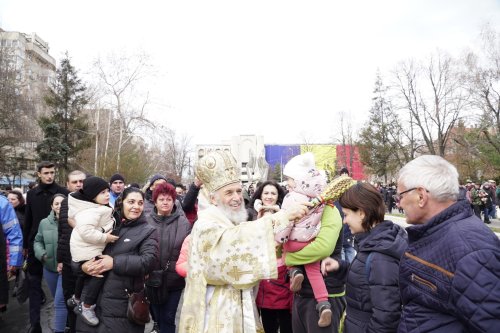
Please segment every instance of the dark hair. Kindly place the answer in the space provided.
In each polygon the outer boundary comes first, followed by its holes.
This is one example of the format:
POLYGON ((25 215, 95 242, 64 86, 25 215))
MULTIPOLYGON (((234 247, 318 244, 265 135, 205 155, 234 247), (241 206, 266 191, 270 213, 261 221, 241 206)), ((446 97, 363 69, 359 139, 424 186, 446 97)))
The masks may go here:
POLYGON ((171 196, 174 202, 175 202, 177 194, 175 190, 175 189, 176 188, 169 183, 159 183, 155 188, 152 195, 153 203, 156 203, 156 201, 159 195, 162 194, 171 196))
POLYGON ((375 226, 375 225, 384 221, 385 211, 385 206, 382 197, 375 187, 367 183, 358 182, 358 183, 350 188, 340 197, 339 202, 342 207, 355 211, 361 210, 364 212, 365 216, 362 222, 362 226, 364 230, 368 231, 375 226))
POLYGON ((41 172, 42 168, 51 168, 55 167, 55 164, 51 162, 47 161, 41 161, 41 162, 37 164, 37 171, 40 172, 41 172))
POLYGON ((19 202, 19 206, 23 206, 25 204, 25 200, 21 192, 20 192, 16 190, 12 190, 7 192, 9 193, 7 194, 14 194, 17 198, 19 202))
POLYGON ((51 207, 54 201, 57 197, 62 197, 63 199, 67 198, 66 195, 59 193, 57 193, 53 195, 50 200, 50 203, 51 207))
POLYGON ((123 219, 123 202, 127 197, 129 194, 134 193, 140 193, 141 196, 144 201, 144 194, 140 189, 133 187, 128 187, 124 189, 124 190, 115 201, 114 209, 114 213, 115 217, 121 219, 117 221, 121 221, 122 217, 123 219))
POLYGON ((285 196, 285 192, 281 186, 275 181, 271 180, 270 180, 263 182, 255 191, 252 196, 250 202, 250 207, 253 207, 253 205, 256 199, 261 199, 262 193, 265 186, 270 185, 274 186, 277 190, 278 194, 278 196, 276 204, 281 207, 281 205, 285 196))

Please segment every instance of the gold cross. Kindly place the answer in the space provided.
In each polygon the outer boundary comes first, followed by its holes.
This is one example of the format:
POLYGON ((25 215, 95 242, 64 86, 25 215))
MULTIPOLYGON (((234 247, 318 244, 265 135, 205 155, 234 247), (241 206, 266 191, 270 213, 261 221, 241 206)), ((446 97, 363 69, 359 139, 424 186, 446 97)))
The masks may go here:
POLYGON ((250 274, 253 272, 251 271, 243 271, 239 270, 237 266, 233 266, 233 269, 227 273, 229 276, 233 278, 237 281, 241 278, 242 275, 246 274, 250 274))

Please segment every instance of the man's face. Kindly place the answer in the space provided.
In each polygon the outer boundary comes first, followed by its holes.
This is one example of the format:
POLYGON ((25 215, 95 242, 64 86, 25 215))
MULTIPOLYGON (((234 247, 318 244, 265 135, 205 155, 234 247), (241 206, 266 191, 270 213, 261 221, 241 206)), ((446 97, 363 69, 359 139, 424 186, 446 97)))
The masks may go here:
POLYGON ((55 174, 55 167, 48 168, 42 167, 39 173, 38 171, 37 174, 40 179, 41 183, 46 184, 51 184, 54 182, 55 174))
POLYGON ((182 188, 180 187, 176 187, 175 190, 176 190, 176 194, 179 196, 182 196, 184 193, 182 188))
POLYGON ((417 188, 412 189, 408 189, 402 185, 398 185, 397 190, 397 194, 400 198, 400 206, 404 209, 406 217, 406 222, 409 224, 421 224, 425 223, 423 216, 423 207, 420 206, 420 197, 417 188))
POLYGON ((124 182, 121 180, 115 180, 110 186, 113 193, 118 194, 122 193, 124 189, 124 182))
POLYGON ((67 178, 69 178, 67 182, 67 187, 70 192, 74 192, 80 190, 83 186, 83 182, 85 178, 85 174, 81 173, 81 174, 72 175, 67 178))
POLYGON ((216 191, 216 193, 212 196, 211 200, 212 204, 218 206, 231 221, 235 223, 239 223, 245 221, 247 216, 245 206, 244 208, 243 202, 242 187, 240 183, 233 184, 227 185, 216 191))

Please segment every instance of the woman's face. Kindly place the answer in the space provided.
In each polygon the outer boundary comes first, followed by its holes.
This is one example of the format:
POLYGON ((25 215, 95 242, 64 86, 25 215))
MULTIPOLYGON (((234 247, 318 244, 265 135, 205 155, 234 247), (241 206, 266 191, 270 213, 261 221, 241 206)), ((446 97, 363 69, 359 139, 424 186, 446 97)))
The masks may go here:
POLYGON ((132 220, 136 219, 142 214, 144 206, 144 202, 143 198, 141 194, 137 192, 130 192, 127 196, 123 201, 123 215, 125 219, 132 220))
POLYGON ((14 193, 9 193, 8 195, 8 199, 12 206, 15 208, 20 204, 20 202, 17 196, 18 195, 12 194, 14 193))
POLYGON ((60 196, 57 196, 53 201, 51 207, 54 212, 55 212, 56 216, 60 216, 59 215, 61 204, 62 200, 63 202, 64 197, 60 196))
POLYGON ((269 184, 264 187, 262 192, 261 199, 263 203, 263 205, 268 206, 270 206, 275 205, 278 199, 278 191, 275 186, 269 184))
POLYGON ((174 206, 174 201, 172 197, 170 195, 166 194, 159 194, 156 200, 155 205, 157 209, 158 215, 168 216, 171 213, 174 206))
POLYGON ((347 225, 349 228, 352 234, 355 234, 365 232, 365 231, 362 225, 362 222, 365 216, 364 211, 360 210, 355 211, 347 208, 342 208, 343 214, 344 214, 344 218, 343 223, 347 225))

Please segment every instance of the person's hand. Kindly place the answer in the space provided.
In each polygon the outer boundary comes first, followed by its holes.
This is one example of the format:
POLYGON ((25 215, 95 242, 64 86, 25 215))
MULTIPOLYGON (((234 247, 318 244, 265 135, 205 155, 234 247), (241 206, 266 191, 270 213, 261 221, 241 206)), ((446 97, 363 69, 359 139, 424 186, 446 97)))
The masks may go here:
POLYGON ((101 255, 97 260, 94 258, 86 262, 82 265, 82 269, 86 274, 97 277, 103 277, 102 273, 111 270, 113 267, 113 259, 111 256, 107 255, 101 255))
POLYGON ((307 202, 303 202, 305 203, 295 204, 291 206, 286 210, 285 210, 287 218, 290 221, 298 222, 299 221, 309 212, 309 208, 311 204, 307 202))
POLYGON ((48 255, 44 254, 41 259, 41 261, 42 263, 46 262, 47 256, 48 255))
POLYGON ((63 265, 63 263, 58 263, 57 266, 57 271, 58 273, 62 273, 63 265))
POLYGON ((194 185, 199 188, 201 187, 202 183, 200 179, 197 179, 199 178, 195 176, 194 181, 194 185))
POLYGON ((7 273, 7 277, 9 281, 11 278, 15 277, 19 268, 20 267, 14 266, 8 266, 7 273))
POLYGON ((328 258, 323 259, 321 263, 321 271, 324 276, 325 274, 326 276, 327 272, 336 271, 338 270, 340 266, 338 261, 330 257, 326 257, 328 258))
POLYGON ((106 241, 104 242, 109 243, 114 243, 115 241, 119 239, 119 237, 111 234, 112 233, 112 229, 111 231, 107 232, 106 237, 106 241))

